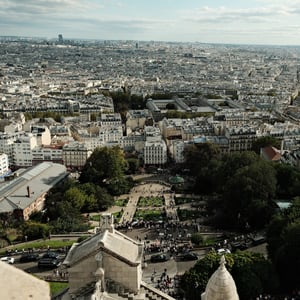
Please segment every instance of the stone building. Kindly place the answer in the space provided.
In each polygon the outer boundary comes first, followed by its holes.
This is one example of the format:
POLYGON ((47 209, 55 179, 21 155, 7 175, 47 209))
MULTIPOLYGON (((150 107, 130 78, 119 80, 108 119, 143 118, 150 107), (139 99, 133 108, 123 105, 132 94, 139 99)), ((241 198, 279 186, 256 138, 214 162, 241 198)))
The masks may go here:
POLYGON ((69 289, 60 299, 67 300, 75 299, 82 300, 106 300, 119 299, 144 300, 148 299, 167 300, 174 300, 173 298, 146 284, 142 280, 143 243, 136 241, 117 231, 113 228, 113 217, 109 214, 105 214, 102 219, 102 225, 99 232, 80 243, 74 243, 64 261, 62 267, 62 272, 68 272, 69 276, 69 289))

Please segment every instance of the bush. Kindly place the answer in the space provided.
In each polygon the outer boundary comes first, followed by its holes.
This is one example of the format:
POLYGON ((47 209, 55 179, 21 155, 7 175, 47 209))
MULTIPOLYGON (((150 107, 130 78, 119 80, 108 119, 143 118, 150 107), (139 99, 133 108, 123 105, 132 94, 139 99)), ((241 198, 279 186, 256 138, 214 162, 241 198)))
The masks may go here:
POLYGON ((203 236, 199 233, 196 233, 192 234, 191 238, 191 242, 196 245, 199 246, 203 244, 204 240, 203 236))

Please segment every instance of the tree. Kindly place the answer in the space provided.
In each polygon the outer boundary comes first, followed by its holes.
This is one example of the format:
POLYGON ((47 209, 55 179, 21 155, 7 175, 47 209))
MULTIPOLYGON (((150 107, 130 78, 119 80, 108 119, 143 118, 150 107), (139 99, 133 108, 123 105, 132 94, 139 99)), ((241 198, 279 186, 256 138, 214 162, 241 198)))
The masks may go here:
POLYGON ((26 221, 22 226, 22 228, 23 236, 27 236, 27 237, 28 240, 32 240, 44 238, 48 237, 51 229, 51 227, 47 224, 37 223, 39 222, 26 221))
POLYGON ((118 147, 114 147, 110 148, 106 147, 96 148, 92 154, 88 159, 82 170, 79 180, 82 183, 86 183, 90 182, 103 187, 107 187, 110 183, 123 178, 124 177, 124 173, 127 168, 127 163, 124 157, 123 151, 118 147))
MULTIPOLYGON (((236 283, 238 293, 241 300, 255 299, 255 297, 262 293, 269 293, 277 289, 278 285, 278 281, 272 265, 269 261, 265 259, 263 255, 251 252, 244 252, 238 251, 233 254, 226 254, 226 266, 236 283)), ((211 276, 217 269, 219 265, 220 256, 214 252, 211 252, 202 259, 197 262, 193 268, 192 268, 183 275, 179 286, 184 290, 186 298, 193 300, 199 299, 199 295, 204 292, 208 281, 211 276)))
POLYGON ((218 146, 212 143, 206 142, 204 143, 200 143, 191 145, 186 148, 184 152, 185 157, 186 161, 186 168, 190 170, 192 176, 197 176, 199 171, 204 167, 208 166, 211 160, 214 159, 219 159, 220 157, 220 150, 218 146))
POLYGON ((290 207, 282 211, 274 217, 267 229, 268 255, 272 260, 279 274, 282 289, 286 289, 291 290, 300 286, 300 279, 299 274, 300 262, 299 258, 300 248, 300 198, 296 197, 292 202, 290 207))
POLYGON ((300 250, 300 222, 290 224, 284 229, 282 233, 283 239, 283 243, 280 248, 276 251, 275 261, 274 262, 280 278, 281 286, 288 290, 299 288, 300 284, 300 278, 299 274, 300 264, 299 256, 300 250))
POLYGON ((72 204, 72 206, 79 210, 80 211, 84 205, 87 197, 84 192, 82 192, 79 188, 75 187, 72 187, 65 192, 63 198, 64 196, 64 201, 66 201, 72 204))
POLYGON ((166 105, 166 109, 171 110, 175 110, 176 108, 175 104, 173 103, 169 103, 166 105))
POLYGON ((276 189, 276 179, 274 169, 268 162, 261 160, 251 164, 251 165, 239 168, 231 178, 227 182, 224 187, 223 202, 224 200, 223 210, 224 216, 226 216, 227 223, 244 230, 247 224, 251 226, 252 229, 259 229, 268 224, 272 216, 274 215, 276 207, 273 199, 276 189))
POLYGON ((82 211, 86 212, 97 211, 101 211, 106 209, 112 205, 114 200, 112 196, 110 195, 106 189, 92 183, 86 183, 79 186, 80 190, 84 192, 86 196, 86 200, 83 208, 82 211))
POLYGON ((220 180, 224 186, 226 183, 239 169, 243 167, 248 166, 254 163, 258 160, 261 160, 255 152, 247 151, 243 151, 245 152, 236 152, 224 155, 222 159, 222 164, 219 171, 220 173, 220 180))
POLYGON ((280 197, 288 198, 290 199, 295 197, 300 194, 300 172, 298 168, 285 164, 274 164, 274 167, 276 171, 277 183, 277 196, 280 197))
POLYGON ((258 138, 257 140, 253 142, 252 146, 252 150, 256 152, 259 156, 261 148, 267 147, 268 146, 272 146, 278 149, 280 149, 280 141, 277 139, 273 137, 269 136, 265 136, 265 137, 258 138))

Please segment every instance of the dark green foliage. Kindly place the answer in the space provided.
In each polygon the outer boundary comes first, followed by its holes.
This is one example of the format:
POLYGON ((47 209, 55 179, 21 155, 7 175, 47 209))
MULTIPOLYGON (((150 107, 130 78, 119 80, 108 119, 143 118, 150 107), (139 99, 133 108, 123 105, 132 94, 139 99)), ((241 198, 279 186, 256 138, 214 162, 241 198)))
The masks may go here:
POLYGON ((278 214, 271 222, 267 229, 268 254, 275 266, 280 278, 281 286, 288 290, 296 288, 300 286, 300 278, 299 274, 300 264, 299 256, 300 250, 300 198, 296 198, 292 201, 292 205, 278 214))
MULTIPOLYGON (((255 297, 264 292, 268 293, 277 289, 278 285, 277 278, 270 262, 264 258, 261 254, 257 254, 249 252, 238 252, 234 254, 226 254, 226 260, 227 262, 226 267, 231 274, 236 284, 239 296, 241 300, 255 299, 255 297)), ((186 298, 191 300, 198 299, 202 292, 204 292, 209 278, 216 271, 219 266, 220 255, 210 251, 210 253, 197 262, 195 266, 184 274, 180 283, 181 288, 185 291, 186 298)))
POLYGON ((110 182, 121 179, 124 175, 124 172, 128 167, 122 151, 119 147, 114 147, 110 148, 106 147, 96 148, 92 154, 88 159, 85 165, 82 170, 79 180, 82 183, 93 183, 100 186, 106 186, 110 184, 110 182))
POLYGON ((199 246, 203 244, 204 240, 203 235, 199 233, 193 233, 191 237, 191 242, 196 245, 199 246))
POLYGON ((128 174, 135 174, 138 170, 140 166, 140 162, 139 159, 135 158, 128 158, 126 159, 128 166, 128 170, 125 172, 128 174))
POLYGON ((220 151, 219 147, 214 144, 210 143, 198 143, 200 144, 191 145, 187 147, 184 154, 186 159, 185 168, 190 170, 190 174, 195 178, 195 192, 200 193, 210 193, 216 190, 218 177, 218 170, 220 162, 220 151))
POLYGON ((36 222, 28 221, 29 222, 25 222, 22 226, 22 230, 23 236, 27 236, 28 241, 29 240, 32 240, 44 238, 48 237, 51 230, 51 228, 48 224, 44 224, 36 222))
POLYGON ((252 150, 256 152, 258 154, 260 154, 261 148, 267 147, 268 146, 272 146, 278 149, 280 149, 280 141, 277 139, 273 137, 269 136, 265 136, 265 137, 258 138, 257 140, 253 142, 252 146, 252 150))
POLYGON ((171 110, 175 110, 176 108, 175 104, 173 103, 169 103, 166 105, 166 109, 171 110))
POLYGON ((290 199, 295 197, 299 195, 300 193, 300 172, 299 168, 285 164, 274 164, 274 167, 276 171, 277 183, 277 197, 279 198, 283 198, 290 199))
POLYGON ((238 169, 233 176, 229 179, 224 187, 224 204, 223 211, 232 225, 242 228, 248 224, 253 229, 258 229, 263 227, 268 224, 272 216, 274 215, 276 206, 275 205, 273 199, 276 189, 276 181, 275 172, 271 165, 262 160, 258 159, 257 161, 247 166, 238 169))

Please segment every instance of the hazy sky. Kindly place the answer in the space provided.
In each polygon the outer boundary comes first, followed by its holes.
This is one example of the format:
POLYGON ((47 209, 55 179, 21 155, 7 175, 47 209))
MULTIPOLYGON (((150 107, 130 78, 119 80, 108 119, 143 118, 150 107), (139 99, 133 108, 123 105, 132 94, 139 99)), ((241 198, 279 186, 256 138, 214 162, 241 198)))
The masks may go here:
POLYGON ((225 43, 266 44, 300 45, 300 0, 202 0, 0 0, 0 35, 36 36, 51 38, 55 38, 61 33, 66 38, 75 38, 125 40, 188 41, 192 42, 225 43))

